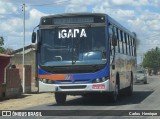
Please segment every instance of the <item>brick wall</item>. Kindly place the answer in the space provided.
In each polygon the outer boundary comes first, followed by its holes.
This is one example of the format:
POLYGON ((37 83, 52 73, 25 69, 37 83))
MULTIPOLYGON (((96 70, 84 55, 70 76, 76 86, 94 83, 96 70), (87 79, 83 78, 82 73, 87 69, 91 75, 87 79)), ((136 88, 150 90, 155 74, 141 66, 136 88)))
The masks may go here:
MULTIPOLYGON (((31 88, 32 74, 32 70, 31 65, 25 65, 25 91, 26 93, 30 93, 31 92, 31 88)), ((16 69, 17 67, 19 69, 19 73, 22 85, 23 85, 23 74, 22 76, 23 72, 23 68, 22 65, 16 65, 16 69)))
POLYGON ((4 76, 5 71, 5 67, 9 64, 10 60, 10 56, 9 55, 1 54, 0 55, 0 97, 5 97, 6 86, 4 78, 5 78, 5 74, 4 76))
POLYGON ((21 83, 20 75, 19 74, 19 69, 6 69, 6 95, 5 93, 6 97, 13 97, 17 95, 21 94, 22 90, 21 83))
POLYGON ((32 74, 31 70, 31 66, 29 65, 25 65, 25 91, 26 93, 30 93, 31 91, 31 82, 32 78, 31 74, 32 74))
POLYGON ((5 67, 9 64, 10 60, 10 57, 4 57, 0 56, 0 84, 3 83, 4 83, 4 79, 5 67))
MULTIPOLYGON (((20 66, 16 68, 8 69, 6 71, 6 85, 2 86, 4 87, 3 90, 5 90, 5 97, 13 97, 17 95, 20 95, 22 92, 23 91, 22 86, 23 86, 22 73, 23 69, 22 71, 22 66, 20 66)), ((25 93, 30 93, 31 91, 31 66, 27 65, 25 65, 25 93)), ((3 97, 3 96, 4 95, 0 96, 3 97)))
MULTIPOLYGON (((22 92, 22 65, 17 66, 17 68, 7 69, 6 68, 6 72, 4 68, 7 66, 10 61, 10 56, 0 56, 0 98, 3 97, 13 97, 17 95, 20 95, 22 92), (4 80, 4 74, 5 72, 6 74, 5 81, 4 80)), ((25 91, 26 93, 30 93, 31 91, 31 79, 32 73, 31 69, 32 69, 30 65, 25 65, 25 91)))
POLYGON ((3 97, 7 96, 6 95, 6 84, 1 84, 0 82, 0 98, 3 97))
MULTIPOLYGON (((25 64, 27 65, 31 65, 32 72, 31 73, 33 78, 32 79, 33 83, 35 81, 34 78, 35 80, 36 70, 36 55, 35 50, 33 50, 25 54, 25 64)), ((17 65, 15 66, 22 65, 22 54, 14 54, 14 56, 12 56, 11 61, 11 63, 17 65)))

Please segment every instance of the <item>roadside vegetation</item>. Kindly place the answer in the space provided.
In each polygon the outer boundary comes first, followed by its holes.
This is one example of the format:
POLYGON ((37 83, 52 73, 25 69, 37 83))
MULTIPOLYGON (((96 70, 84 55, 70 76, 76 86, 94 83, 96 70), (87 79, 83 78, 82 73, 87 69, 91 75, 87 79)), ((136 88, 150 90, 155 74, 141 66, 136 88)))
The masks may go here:
POLYGON ((5 40, 3 36, 0 36, 0 55, 1 53, 4 54, 8 54, 14 49, 9 48, 5 48, 3 47, 4 45, 5 40))
POLYGON ((146 70, 147 68, 149 73, 158 74, 160 73, 160 48, 156 47, 157 48, 154 48, 145 53, 142 65, 146 70))

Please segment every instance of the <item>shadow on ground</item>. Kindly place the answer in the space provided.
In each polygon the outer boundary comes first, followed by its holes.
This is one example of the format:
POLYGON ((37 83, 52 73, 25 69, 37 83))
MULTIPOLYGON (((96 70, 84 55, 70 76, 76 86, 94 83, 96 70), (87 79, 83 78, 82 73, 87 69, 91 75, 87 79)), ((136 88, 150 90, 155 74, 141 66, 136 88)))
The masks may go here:
POLYGON ((106 96, 101 96, 99 95, 87 97, 82 97, 68 101, 67 101, 62 105, 54 104, 50 104, 47 106, 112 106, 125 105, 134 104, 138 104, 140 103, 150 95, 154 92, 152 91, 134 91, 132 96, 121 95, 118 97, 118 101, 116 103, 110 102, 106 96))
POLYGON ((21 94, 16 96, 4 97, 0 98, 0 101, 4 101, 12 99, 21 99, 32 95, 26 94, 28 95, 24 94, 21 94))

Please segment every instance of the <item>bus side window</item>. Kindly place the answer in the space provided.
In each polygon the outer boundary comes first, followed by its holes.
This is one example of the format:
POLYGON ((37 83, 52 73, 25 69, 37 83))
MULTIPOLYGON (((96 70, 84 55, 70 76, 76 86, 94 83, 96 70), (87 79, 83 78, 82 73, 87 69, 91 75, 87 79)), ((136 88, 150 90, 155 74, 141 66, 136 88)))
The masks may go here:
POLYGON ((122 43, 121 36, 121 32, 122 31, 118 30, 119 38, 119 43, 120 49, 120 53, 123 53, 122 43))
POLYGON ((116 28, 117 29, 114 25, 114 29, 112 30, 114 30, 114 34, 117 39, 117 46, 115 48, 115 52, 117 52, 119 51, 118 48, 119 50, 118 46, 119 42, 118 44, 119 40, 118 42, 118 36, 116 28))
POLYGON ((128 37, 126 36, 128 36, 125 32, 125 39, 126 49, 126 53, 128 56, 128 37))
POLYGON ((116 28, 117 38, 117 43, 118 53, 120 53, 120 42, 119 44, 120 38, 119 39, 120 36, 119 35, 118 28, 116 28))
POLYGON ((114 52, 113 51, 112 41, 113 33, 112 25, 110 25, 109 28, 109 35, 110 47, 110 52, 112 56, 114 52))
POLYGON ((131 54, 133 57, 133 47, 134 49, 133 44, 133 38, 131 36, 131 54))
POLYGON ((124 55, 124 45, 123 41, 124 35, 123 37, 123 32, 121 30, 121 36, 122 48, 122 52, 124 55))
POLYGON ((133 46, 134 50, 133 48, 134 51, 134 55, 132 56, 136 56, 136 41, 133 37, 133 46))
POLYGON ((126 37, 124 31, 123 34, 123 44, 124 50, 124 54, 127 54, 127 50, 126 47, 127 49, 126 44, 127 46, 126 41, 126 37))
POLYGON ((128 53, 131 57, 131 40, 129 34, 128 37, 128 44, 129 48, 128 53))
POLYGON ((135 53, 134 52, 134 38, 132 39, 133 45, 133 50, 132 48, 133 52, 133 57, 135 53))

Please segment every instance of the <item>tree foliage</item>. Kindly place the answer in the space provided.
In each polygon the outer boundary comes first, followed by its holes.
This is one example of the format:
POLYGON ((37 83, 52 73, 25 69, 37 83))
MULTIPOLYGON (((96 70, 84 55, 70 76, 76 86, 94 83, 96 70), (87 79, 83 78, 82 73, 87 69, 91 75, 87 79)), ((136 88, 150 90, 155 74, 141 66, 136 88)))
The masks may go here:
POLYGON ((0 37, 0 53, 7 54, 9 54, 14 50, 10 48, 5 48, 3 47, 4 43, 4 39, 1 35, 0 37))
POLYGON ((4 44, 4 38, 0 36, 0 46, 3 46, 4 44))
POLYGON ((160 50, 157 46, 155 49, 152 49, 146 53, 144 58, 143 61, 143 67, 147 68, 156 69, 158 68, 159 70, 160 66, 160 50))
POLYGON ((4 39, 1 35, 0 37, 0 53, 4 53, 5 49, 2 47, 4 44, 4 39))

